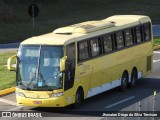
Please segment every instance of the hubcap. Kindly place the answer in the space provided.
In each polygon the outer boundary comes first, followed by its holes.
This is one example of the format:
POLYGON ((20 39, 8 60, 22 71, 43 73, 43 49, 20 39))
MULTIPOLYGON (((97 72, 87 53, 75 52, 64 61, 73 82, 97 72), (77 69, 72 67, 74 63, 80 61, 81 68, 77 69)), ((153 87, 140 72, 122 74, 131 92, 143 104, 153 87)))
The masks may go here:
POLYGON ((125 78, 123 78, 123 85, 126 85, 127 83, 127 79, 125 78))
POLYGON ((133 85, 135 84, 135 78, 134 76, 131 82, 132 82, 132 86, 133 85))
POLYGON ((79 92, 76 96, 76 99, 77 103, 80 103, 80 96, 79 92))

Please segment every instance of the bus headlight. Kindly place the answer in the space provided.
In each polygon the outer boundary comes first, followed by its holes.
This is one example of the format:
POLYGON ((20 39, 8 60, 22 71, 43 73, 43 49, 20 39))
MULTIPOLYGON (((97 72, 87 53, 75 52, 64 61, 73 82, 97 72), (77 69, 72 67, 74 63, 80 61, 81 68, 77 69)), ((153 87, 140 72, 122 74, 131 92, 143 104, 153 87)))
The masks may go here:
POLYGON ((24 93, 20 92, 16 92, 16 95, 23 97, 25 97, 24 93))
POLYGON ((60 93, 54 93, 50 96, 53 97, 58 97, 63 96, 63 92, 58 92, 60 93))

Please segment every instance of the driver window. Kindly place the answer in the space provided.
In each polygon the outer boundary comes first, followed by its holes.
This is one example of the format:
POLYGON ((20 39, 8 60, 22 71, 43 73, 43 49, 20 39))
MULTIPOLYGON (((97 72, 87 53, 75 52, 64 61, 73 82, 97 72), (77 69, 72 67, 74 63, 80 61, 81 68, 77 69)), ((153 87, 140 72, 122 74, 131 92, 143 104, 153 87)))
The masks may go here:
POLYGON ((67 57, 66 64, 65 79, 65 84, 64 89, 66 90, 72 88, 74 83, 75 68, 75 43, 72 43, 66 46, 66 55, 67 57))

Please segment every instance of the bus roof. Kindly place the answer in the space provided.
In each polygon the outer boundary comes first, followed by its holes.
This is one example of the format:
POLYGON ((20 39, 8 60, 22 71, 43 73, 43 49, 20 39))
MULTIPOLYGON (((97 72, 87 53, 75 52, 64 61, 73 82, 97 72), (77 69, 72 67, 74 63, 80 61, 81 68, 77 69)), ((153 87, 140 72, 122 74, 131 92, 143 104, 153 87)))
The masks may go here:
POLYGON ((21 44, 44 45, 62 45, 70 43, 76 40, 80 40, 90 38, 88 37, 93 37, 98 35, 108 33, 117 30, 129 27, 143 23, 150 22, 150 18, 148 16, 134 15, 116 15, 105 19, 97 21, 89 21, 72 25, 65 27, 59 28, 54 31, 51 33, 46 34, 30 38, 22 42, 21 44))

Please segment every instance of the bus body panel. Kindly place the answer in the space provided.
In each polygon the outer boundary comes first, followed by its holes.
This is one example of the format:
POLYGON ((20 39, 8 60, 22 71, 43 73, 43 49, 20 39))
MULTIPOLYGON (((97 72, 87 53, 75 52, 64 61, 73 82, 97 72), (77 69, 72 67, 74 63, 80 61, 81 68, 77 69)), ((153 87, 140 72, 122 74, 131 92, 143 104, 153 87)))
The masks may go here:
MULTIPOLYGON (((64 88, 59 90, 47 91, 30 91, 24 90, 17 88, 15 92, 21 92, 26 96, 24 97, 17 95, 16 94, 17 102, 19 105, 39 107, 63 107, 75 103, 76 93, 79 87, 82 87, 84 94, 84 99, 88 98, 116 87, 119 87, 121 84, 122 73, 123 74, 125 70, 128 74, 129 83, 131 80, 131 76, 133 69, 137 69, 137 78, 141 78, 149 74, 152 70, 153 51, 152 42, 153 39, 152 34, 152 30, 150 27, 151 36, 151 40, 130 46, 126 48, 126 47, 116 50, 115 48, 112 52, 106 53, 103 52, 103 54, 96 57, 91 57, 83 61, 79 61, 78 50, 78 42, 87 40, 90 44, 90 39, 97 38, 103 38, 101 37, 107 34, 111 34, 114 36, 118 30, 119 31, 131 28, 133 29, 137 26, 141 26, 141 24, 145 23, 149 23, 151 22, 149 18, 145 16, 118 16, 116 17, 114 16, 107 19, 115 21, 115 25, 116 26, 104 29, 99 29, 89 33, 83 34, 77 32, 70 35, 56 34, 51 33, 37 37, 31 38, 21 43, 23 45, 51 45, 64 45, 64 55, 66 55, 66 45, 71 43, 75 43, 76 51, 75 69, 74 84, 70 89, 64 90, 64 88), (59 97, 51 97, 53 93, 58 93, 63 91, 63 95, 59 97), (124 18, 130 19, 127 17, 135 18, 131 21, 125 20, 123 21, 124 18), (116 18, 122 19, 120 21, 116 18)), ((63 82, 63 86, 66 84, 63 82)), ((64 77, 63 80, 64 82, 64 77)))

